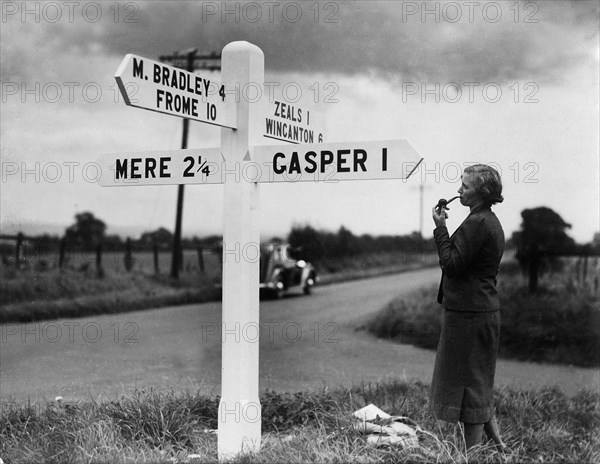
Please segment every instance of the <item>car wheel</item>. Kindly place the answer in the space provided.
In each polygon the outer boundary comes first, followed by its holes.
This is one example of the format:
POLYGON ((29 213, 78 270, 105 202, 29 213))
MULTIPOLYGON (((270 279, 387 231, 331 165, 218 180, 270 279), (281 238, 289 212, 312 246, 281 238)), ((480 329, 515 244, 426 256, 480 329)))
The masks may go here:
POLYGON ((281 299, 284 297, 285 293, 285 287, 282 281, 277 281, 275 286, 274 293, 274 297, 277 299, 281 299))
POLYGON ((314 285, 314 277, 315 276, 311 275, 307 278, 307 280, 303 288, 303 291, 305 295, 310 295, 312 292, 312 288, 314 285))

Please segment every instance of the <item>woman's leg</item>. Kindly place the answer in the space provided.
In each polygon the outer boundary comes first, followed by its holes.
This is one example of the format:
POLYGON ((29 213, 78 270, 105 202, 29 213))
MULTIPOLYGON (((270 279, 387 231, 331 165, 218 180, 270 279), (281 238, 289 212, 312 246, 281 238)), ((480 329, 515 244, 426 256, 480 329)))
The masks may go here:
POLYGON ((483 424, 472 424, 464 423, 464 433, 466 446, 467 450, 471 448, 476 445, 481 444, 482 435, 483 431, 483 424))
POLYGON ((494 442, 498 451, 505 451, 506 447, 501 438, 497 421, 495 415, 488 421, 484 425, 484 429, 488 438, 494 442))

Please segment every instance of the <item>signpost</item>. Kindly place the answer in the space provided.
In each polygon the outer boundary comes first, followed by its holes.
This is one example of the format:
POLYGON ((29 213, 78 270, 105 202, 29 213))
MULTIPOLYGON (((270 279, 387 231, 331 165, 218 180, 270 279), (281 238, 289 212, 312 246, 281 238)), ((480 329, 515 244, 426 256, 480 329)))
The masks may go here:
POLYGON ((344 180, 407 179, 420 163, 420 157, 406 140, 390 140, 388 141, 346 142, 319 144, 268 146, 253 147, 252 160, 261 167, 261 176, 257 182, 296 182, 300 181, 321 182, 333 182, 344 180))
POLYGON ((268 183, 273 182, 337 182, 343 180, 407 179, 418 166, 421 158, 405 139, 384 141, 354 142, 298 145, 278 145, 249 147, 247 154, 239 162, 227 164, 220 148, 161 151, 104 155, 100 160, 102 175, 100 182, 102 186, 137 185, 196 184, 224 184, 227 177, 242 179, 248 182, 268 183))
POLYGON ((322 144, 322 134, 311 126, 308 111, 279 102, 278 114, 265 116, 259 103, 240 98, 232 108, 226 89, 241 88, 250 84, 262 90, 264 86, 264 55, 258 47, 246 42, 233 42, 224 47, 222 54, 222 84, 218 84, 216 95, 208 91, 212 83, 203 78, 195 79, 183 71, 133 55, 126 56, 115 76, 127 104, 150 110, 163 112, 221 126, 221 148, 104 155, 100 162, 103 170, 101 185, 143 185, 173 183, 224 183, 222 378, 222 391, 218 414, 218 455, 220 460, 233 458, 241 452, 259 451, 261 441, 261 406, 259 400, 259 240, 259 182, 325 181, 377 179, 407 179, 422 159, 405 140, 331 143, 322 144), (261 135, 293 143, 312 142, 295 145, 257 146, 261 135), (201 99, 218 97, 224 100, 210 100, 216 109, 214 116, 209 112, 209 118, 199 110, 201 99), (262 127, 270 119, 281 124, 281 129, 262 127), (257 250, 254 258, 248 250, 257 250))
POLYGON ((309 109, 286 103, 281 101, 276 100, 268 104, 268 108, 265 113, 264 126, 264 137, 292 143, 322 143, 324 140, 324 132, 322 127, 315 123, 316 117, 309 109))
POLYGON ((115 77, 120 91, 127 105, 173 115, 229 128, 236 128, 236 108, 235 99, 228 96, 223 84, 211 80, 210 76, 191 72, 132 54, 127 54, 116 72, 115 77))
POLYGON ((100 185, 105 186, 140 185, 200 184, 209 183, 215 184, 223 183, 223 175, 222 171, 224 159, 219 148, 171 150, 113 154, 105 154, 99 160, 101 171, 100 185))

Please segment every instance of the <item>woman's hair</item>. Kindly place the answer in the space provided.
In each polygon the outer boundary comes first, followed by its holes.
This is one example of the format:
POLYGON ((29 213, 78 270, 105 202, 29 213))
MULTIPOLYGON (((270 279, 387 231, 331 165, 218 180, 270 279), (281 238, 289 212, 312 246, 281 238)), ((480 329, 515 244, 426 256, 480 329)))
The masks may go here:
POLYGON ((470 178, 476 190, 481 196, 484 201, 487 205, 491 205, 503 202, 502 189, 502 184, 500 176, 496 170, 490 166, 482 164, 477 164, 467 167, 464 171, 470 178))

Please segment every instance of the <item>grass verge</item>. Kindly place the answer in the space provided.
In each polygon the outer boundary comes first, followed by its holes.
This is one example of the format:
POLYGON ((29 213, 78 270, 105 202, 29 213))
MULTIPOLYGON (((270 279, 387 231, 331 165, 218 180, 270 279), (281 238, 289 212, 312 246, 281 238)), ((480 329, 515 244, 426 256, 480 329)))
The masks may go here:
MULTIPOLYGON (((174 280, 165 275, 153 275, 142 272, 108 271, 99 275, 91 268, 80 269, 68 268, 62 270, 54 269, 42 271, 34 269, 17 270, 0 266, 0 323, 22 323, 69 317, 83 317, 101 314, 111 314, 167 306, 221 300, 221 288, 214 285, 220 276, 214 270, 201 273, 197 270, 181 273, 179 280, 174 280)), ((434 265, 434 260, 398 254, 384 259, 377 255, 349 258, 331 265, 335 272, 320 274, 319 285, 409 271, 434 265)))
MULTIPOLYGON (((501 330, 499 352, 500 357, 520 360, 569 364, 586 367, 600 366, 600 299, 588 288, 578 288, 568 276, 554 274, 542 281, 538 293, 529 293, 526 281, 513 264, 502 267, 499 278, 499 290, 501 310, 501 330)), ((429 349, 436 349, 439 338, 443 308, 434 300, 439 288, 435 285, 393 300, 362 327, 379 337, 387 338, 429 349)))
MULTIPOLYGON (((427 411, 428 386, 418 382, 389 382, 313 392, 283 393, 267 391, 262 394, 262 446, 259 453, 239 457, 234 462, 278 463, 283 462, 390 462, 446 462, 450 463, 477 462, 600 462, 600 394, 582 390, 570 398, 556 389, 521 391, 506 388, 495 392, 497 415, 504 439, 511 449, 508 456, 502 457, 487 443, 482 443, 467 461, 457 425, 435 421, 427 411), (390 414, 406 416, 417 422, 424 432, 419 434, 420 449, 375 448, 366 444, 366 439, 352 428, 351 412, 371 402, 390 414)), ((44 406, 4 404, 0 419, 0 455, 6 464, 18 464, 35 462, 56 463, 162 463, 185 462, 190 453, 200 455, 200 462, 217 462, 215 429, 217 425, 218 397, 189 392, 171 393, 144 390, 112 401, 81 403, 62 406, 52 402, 44 406)))
POLYGON ((221 295, 220 289, 215 287, 212 281, 198 273, 185 275, 178 281, 171 280, 166 276, 156 276, 137 273, 115 272, 99 277, 92 271, 80 271, 72 269, 61 271, 55 270, 43 272, 28 270, 3 276, 2 285, 3 302, 0 312, 0 323, 29 322, 67 317, 82 317, 100 314, 111 314, 170 305, 193 303, 218 300, 221 295))

